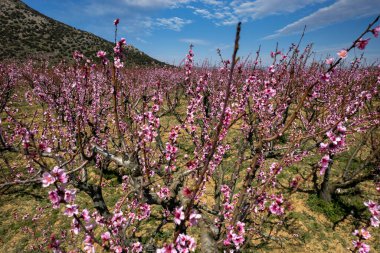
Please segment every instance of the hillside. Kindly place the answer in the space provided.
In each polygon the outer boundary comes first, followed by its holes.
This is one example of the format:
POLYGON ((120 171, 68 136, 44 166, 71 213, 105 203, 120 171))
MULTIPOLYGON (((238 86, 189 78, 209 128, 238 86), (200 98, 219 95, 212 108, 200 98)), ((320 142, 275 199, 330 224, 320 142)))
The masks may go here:
MULTIPOLYGON (((73 51, 78 50, 88 57, 95 57, 97 50, 103 50, 111 54, 114 44, 106 40, 95 35, 72 27, 48 17, 31 8, 19 0, 0 0, 0 60, 11 59, 20 59, 40 57, 45 57, 51 59, 71 58, 73 51)), ((149 65, 153 63, 163 64, 132 46, 128 46, 126 60, 127 65, 149 65)))

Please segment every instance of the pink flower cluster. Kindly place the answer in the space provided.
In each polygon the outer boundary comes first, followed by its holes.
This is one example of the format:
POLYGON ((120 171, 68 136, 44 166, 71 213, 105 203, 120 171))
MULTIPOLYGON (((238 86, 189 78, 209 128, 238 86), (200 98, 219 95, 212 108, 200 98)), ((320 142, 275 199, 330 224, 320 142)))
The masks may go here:
POLYGON ((326 64, 328 65, 332 65, 333 64, 335 59, 331 57, 329 59, 328 57, 325 61, 326 64))
POLYGON ((201 214, 198 213, 194 211, 190 214, 189 219, 190 226, 195 226, 198 222, 198 220, 202 217, 201 214))
POLYGON ((114 50, 114 64, 115 68, 119 69, 123 67, 125 65, 122 62, 123 53, 123 49, 126 44, 126 40, 125 38, 121 38, 116 44, 113 50, 114 50))
POLYGON ((75 199, 76 195, 76 191, 74 190, 70 190, 62 188, 59 188, 52 191, 49 191, 49 198, 52 204, 53 204, 53 208, 58 208, 61 203, 73 203, 75 199))
POLYGON ((238 221, 234 227, 229 227, 227 234, 227 238, 223 241, 223 244, 226 246, 231 246, 233 245, 238 251, 240 248, 243 244, 245 240, 244 238, 245 232, 245 223, 238 221))
POLYGON ((343 150, 345 146, 346 128, 342 123, 339 123, 336 129, 336 134, 333 133, 333 131, 328 131, 326 134, 330 141, 329 143, 321 143, 320 146, 320 151, 325 154, 320 161, 320 167, 321 165, 320 174, 323 175, 328 167, 330 162, 331 162, 331 158, 330 155, 339 152, 343 150))
POLYGON ((348 54, 347 50, 343 49, 344 50, 340 50, 337 54, 341 59, 345 59, 348 55, 348 54))
POLYGON ((280 55, 281 53, 281 51, 279 51, 273 52, 273 50, 270 54, 271 58, 273 58, 277 55, 280 55))
POLYGON ((368 200, 370 201, 364 203, 365 206, 367 206, 371 214, 371 219, 370 217, 371 225, 371 226, 375 227, 379 227, 380 225, 380 205, 377 203, 371 200, 368 200))
POLYGON ((179 207, 181 208, 175 208, 174 215, 173 213, 174 217, 174 220, 175 224, 180 225, 182 220, 186 219, 185 218, 185 215, 183 211, 183 206, 179 207))
POLYGON ((119 231, 127 221, 127 220, 124 216, 122 211, 118 212, 115 212, 112 218, 111 217, 111 222, 114 233, 115 232, 119 231))
POLYGON ((275 215, 280 216, 284 214, 284 207, 282 205, 284 201, 282 195, 278 195, 278 196, 273 195, 272 198, 274 200, 269 207, 270 214, 271 213, 275 215))
POLYGON ((366 39, 365 39, 360 38, 358 41, 358 43, 357 41, 355 45, 358 49, 363 50, 364 50, 367 45, 368 45, 370 38, 366 39))
POLYGON ((68 181, 68 177, 64 170, 59 168, 58 166, 55 166, 51 172, 52 173, 45 172, 43 173, 42 178, 42 185, 43 187, 47 187, 57 181, 63 184, 66 184, 68 181))
POLYGON ((101 59, 103 65, 107 65, 109 61, 108 60, 106 56, 108 54, 104 51, 101 50, 97 52, 97 57, 101 59))
POLYGON ((193 60, 194 54, 192 48, 192 46, 191 45, 188 53, 186 57, 185 64, 185 75, 186 75, 185 79, 186 81, 190 79, 190 76, 192 72, 193 64, 193 60))
POLYGON ((358 237, 358 240, 354 240, 353 243, 354 249, 359 253, 366 253, 370 252, 370 246, 362 242, 364 240, 368 240, 371 236, 371 235, 365 228, 361 228, 363 229, 353 231, 353 235, 354 235, 358 237))
POLYGON ((167 199, 170 195, 170 189, 167 187, 162 187, 159 192, 156 193, 160 199, 167 199))
POLYGON ((222 185, 221 188, 221 192, 223 196, 223 213, 224 219, 228 220, 232 217, 233 213, 234 207, 233 203, 230 203, 231 189, 226 185, 222 185))
POLYGON ((369 245, 364 243, 360 241, 353 241, 353 245, 355 249, 356 249, 358 253, 366 253, 370 252, 370 247, 369 245))
POLYGON ((167 161, 169 161, 173 159, 175 157, 178 150, 178 148, 170 143, 166 143, 166 151, 165 156, 167 161))
POLYGON ((150 205, 149 205, 145 203, 141 204, 140 204, 138 211, 138 214, 137 219, 140 221, 146 219, 150 216, 151 210, 151 209, 150 205))
POLYGON ((175 245, 171 244, 165 244, 163 248, 157 249, 156 253, 185 253, 194 252, 196 248, 196 244, 195 239, 188 235, 183 234, 179 234, 175 243, 175 245))
POLYGON ((376 38, 379 36, 380 30, 380 26, 375 27, 372 31, 371 31, 376 38))
POLYGON ((324 175, 326 170, 327 169, 329 165, 331 160, 329 154, 327 154, 323 156, 320 162, 321 167, 320 171, 320 175, 324 175))
POLYGON ((176 244, 176 248, 178 253, 183 253, 194 252, 196 248, 196 243, 194 238, 188 235, 182 234, 181 234, 177 237, 176 244))

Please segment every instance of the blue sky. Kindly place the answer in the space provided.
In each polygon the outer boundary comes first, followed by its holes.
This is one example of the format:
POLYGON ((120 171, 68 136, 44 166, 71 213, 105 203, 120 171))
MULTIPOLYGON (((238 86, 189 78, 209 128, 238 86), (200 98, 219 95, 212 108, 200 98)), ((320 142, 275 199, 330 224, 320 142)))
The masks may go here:
MULTIPOLYGON (((281 50, 287 50, 291 43, 298 41, 305 25, 307 30, 303 42, 303 47, 308 43, 314 43, 315 58, 323 59, 328 55, 336 56, 336 52, 348 46, 380 12, 380 0, 233 0, 229 1, 219 0, 67 0, 22 0, 28 5, 44 14, 74 27, 91 32, 108 40, 113 41, 114 32, 113 23, 114 18, 120 18, 119 37, 125 37, 127 42, 155 58, 165 62, 177 64, 185 57, 190 43, 194 44, 195 59, 199 63, 206 59, 213 63, 219 60, 216 49, 221 49, 224 58, 231 58, 236 25, 238 21, 243 21, 239 55, 243 57, 254 54, 261 44, 263 61, 269 64, 269 53, 275 49, 277 41, 281 50)), ((369 35, 371 39, 369 45, 363 53, 370 63, 380 58, 380 38, 376 39, 369 35)), ((359 55, 364 51, 356 50, 349 56, 359 55)))

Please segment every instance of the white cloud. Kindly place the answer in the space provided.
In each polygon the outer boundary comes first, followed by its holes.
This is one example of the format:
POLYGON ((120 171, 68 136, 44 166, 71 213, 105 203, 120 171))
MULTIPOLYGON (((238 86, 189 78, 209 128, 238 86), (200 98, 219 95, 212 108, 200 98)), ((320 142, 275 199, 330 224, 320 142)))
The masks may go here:
POLYGON ((191 20, 187 20, 177 17, 173 17, 171 18, 158 18, 156 19, 157 23, 156 25, 168 29, 176 31, 181 31, 182 27, 188 24, 192 23, 192 21, 191 20))
POLYGON ((223 1, 215 0, 202 0, 203 3, 210 5, 223 5, 224 3, 223 1))
POLYGON ((239 21, 246 21, 250 19, 256 19, 263 18, 268 16, 295 12, 307 6, 324 2, 328 0, 258 0, 254 1, 246 0, 234 0, 227 3, 225 1, 207 0, 200 0, 204 5, 201 7, 188 6, 188 8, 193 9, 193 13, 207 19, 211 20, 218 25, 235 25, 239 21))
POLYGON ((121 1, 130 6, 131 6, 143 8, 161 8, 176 7, 180 5, 180 4, 184 4, 193 1, 191 0, 123 0, 121 1))
POLYGON ((235 0, 230 4, 234 7, 234 12, 240 16, 247 16, 256 19, 262 18, 267 16, 285 13, 292 13, 305 7, 314 4, 324 2, 327 0, 286 0, 288 1, 280 0, 258 0, 254 1, 240 0, 235 0))
POLYGON ((192 9, 194 14, 210 20, 217 25, 236 25, 239 21, 240 20, 238 16, 234 14, 232 9, 230 7, 226 6, 219 6, 213 9, 196 8, 196 7, 191 6, 187 6, 187 8, 192 9))
POLYGON ((298 33, 302 31, 305 25, 307 26, 307 30, 310 31, 318 29, 332 24, 337 23, 356 18, 378 14, 380 9, 380 1, 376 0, 339 0, 329 6, 322 8, 308 16, 304 17, 297 21, 287 25, 281 29, 280 29, 274 34, 266 37, 266 39, 271 39, 282 35, 298 33))
POLYGON ((210 42, 200 39, 188 38, 184 38, 182 39, 181 39, 178 41, 183 42, 188 44, 197 45, 208 45, 209 43, 210 42))
POLYGON ((211 12, 205 9, 202 9, 194 8, 194 12, 193 10, 194 14, 195 14, 199 15, 207 19, 211 19, 213 18, 213 14, 209 13, 211 12))
POLYGON ((139 37, 136 37, 136 41, 140 42, 141 43, 146 44, 149 43, 145 40, 139 37))

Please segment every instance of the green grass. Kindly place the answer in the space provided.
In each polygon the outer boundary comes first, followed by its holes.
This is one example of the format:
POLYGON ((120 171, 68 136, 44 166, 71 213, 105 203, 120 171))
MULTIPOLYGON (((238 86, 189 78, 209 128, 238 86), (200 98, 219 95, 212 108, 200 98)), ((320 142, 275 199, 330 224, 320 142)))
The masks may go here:
POLYGON ((309 196, 306 203, 310 208, 312 211, 317 212, 323 214, 327 218, 333 223, 334 223, 338 222, 344 218, 346 214, 346 210, 337 202, 327 202, 322 199, 320 199, 317 195, 313 194, 314 195, 309 195, 309 196))

